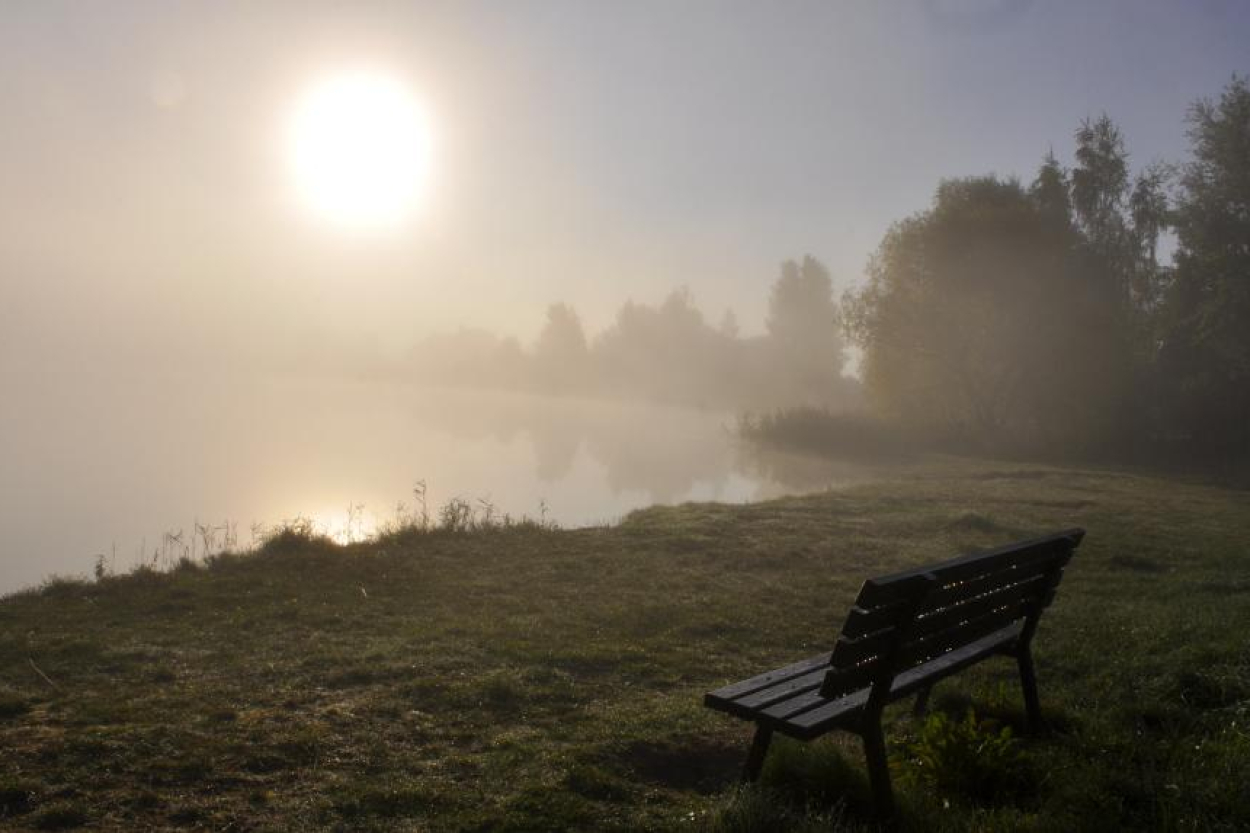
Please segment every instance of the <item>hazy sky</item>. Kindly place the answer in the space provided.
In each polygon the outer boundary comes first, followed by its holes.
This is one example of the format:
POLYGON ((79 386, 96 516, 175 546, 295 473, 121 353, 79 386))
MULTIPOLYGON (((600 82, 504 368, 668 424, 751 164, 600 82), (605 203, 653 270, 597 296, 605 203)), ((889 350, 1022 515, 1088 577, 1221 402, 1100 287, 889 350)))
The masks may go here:
POLYGON ((1135 163, 1183 158, 1185 108, 1196 97, 1217 95, 1233 72, 1250 72, 1250 2, 947 0, 885 2, 183 3, 29 2, 0 4, 0 368, 89 367, 110 360, 177 368, 371 344, 398 349, 423 334, 468 323, 530 338, 550 300, 571 301, 597 331, 627 297, 650 302, 685 283, 713 321, 732 306, 747 331, 758 329, 778 261, 810 252, 827 261, 841 287, 854 281, 890 223, 925 206, 941 177, 997 172, 1030 177, 1049 146, 1065 160, 1079 119, 1105 110, 1123 127, 1135 163), (316 80, 355 67, 391 73, 418 93, 434 122, 433 186, 423 213, 395 234, 351 235, 315 221, 293 194, 282 135, 296 99, 316 80))

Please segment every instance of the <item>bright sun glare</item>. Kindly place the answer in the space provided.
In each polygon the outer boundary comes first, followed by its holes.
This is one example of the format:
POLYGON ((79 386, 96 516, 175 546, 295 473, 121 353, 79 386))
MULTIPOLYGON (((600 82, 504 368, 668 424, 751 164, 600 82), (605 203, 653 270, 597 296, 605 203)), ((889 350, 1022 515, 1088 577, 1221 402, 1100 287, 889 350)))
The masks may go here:
POLYGON ((298 103, 290 125, 289 151, 296 182, 306 203, 320 215, 343 227, 363 229, 393 227, 406 218, 425 196, 431 161, 431 137, 424 111, 406 88, 393 78, 379 74, 360 72, 335 76, 312 87, 298 103))

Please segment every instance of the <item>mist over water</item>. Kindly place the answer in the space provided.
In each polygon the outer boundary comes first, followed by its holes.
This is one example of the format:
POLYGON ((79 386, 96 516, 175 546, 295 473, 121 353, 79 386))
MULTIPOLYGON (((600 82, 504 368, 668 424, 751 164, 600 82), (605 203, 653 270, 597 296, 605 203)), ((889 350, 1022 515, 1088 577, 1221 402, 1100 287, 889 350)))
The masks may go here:
POLYGON ((57 574, 89 575, 99 555, 116 572, 152 560, 166 533, 179 533, 187 546, 195 536, 194 525, 232 526, 240 548, 253 543, 253 525, 268 527, 303 516, 337 539, 368 534, 396 518, 398 502, 415 512, 414 483, 425 481, 430 515, 452 498, 461 497, 479 508, 577 526, 613 522, 634 509, 656 503, 710 500, 739 502, 836 486, 869 474, 847 466, 748 452, 733 437, 734 416, 726 411, 515 393, 425 388, 409 384, 289 377, 262 379, 163 377, 99 378, 62 374, 27 379, 19 395, 0 400, 0 527, 5 531, 0 570, 0 593, 13 592, 57 574), (364 505, 357 519, 349 522, 349 507, 364 505))

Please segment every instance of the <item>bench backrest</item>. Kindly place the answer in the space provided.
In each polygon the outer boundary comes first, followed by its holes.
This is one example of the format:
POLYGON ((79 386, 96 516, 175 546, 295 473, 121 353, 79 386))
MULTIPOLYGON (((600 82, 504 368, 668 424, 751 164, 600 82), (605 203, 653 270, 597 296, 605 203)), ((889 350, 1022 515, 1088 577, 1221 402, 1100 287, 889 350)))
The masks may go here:
POLYGON ((834 648, 821 693, 828 698, 874 686, 874 698, 886 694, 895 675, 1013 625, 1020 629, 1020 641, 1029 641, 1041 612, 1051 601, 1066 564, 1085 533, 1079 528, 954 559, 946 562, 869 580, 863 585, 834 648))

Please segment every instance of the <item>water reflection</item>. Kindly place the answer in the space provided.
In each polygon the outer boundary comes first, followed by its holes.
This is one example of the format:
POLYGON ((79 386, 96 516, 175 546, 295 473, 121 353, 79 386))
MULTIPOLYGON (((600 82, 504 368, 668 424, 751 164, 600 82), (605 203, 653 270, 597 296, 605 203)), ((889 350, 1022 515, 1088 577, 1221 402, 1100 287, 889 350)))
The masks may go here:
POLYGON ((6 530, 0 560, 0 594, 35 583, 52 573, 85 574, 101 553, 119 570, 149 558, 170 532, 192 539, 196 525, 236 523, 245 546, 252 526, 304 516, 332 534, 374 529, 395 518, 397 500, 413 505, 412 484, 421 479, 429 486, 425 501, 431 513, 453 497, 489 502, 501 513, 546 517, 567 526, 612 522, 641 505, 697 500, 744 501, 838 486, 872 476, 866 469, 777 455, 750 454, 734 443, 731 414, 683 408, 471 391, 429 390, 391 383, 142 379, 129 382, 49 379, 26 382, 22 395, 0 402, 0 528, 6 530))

